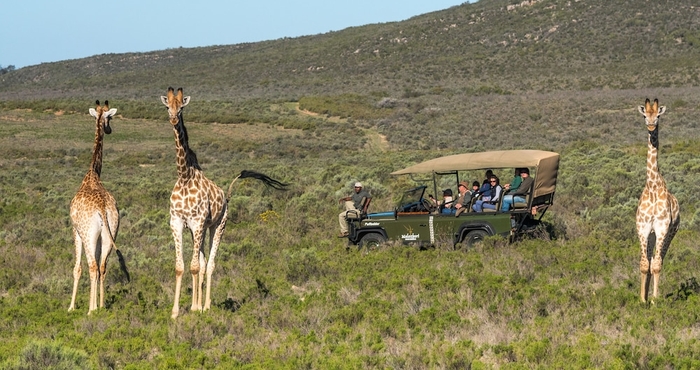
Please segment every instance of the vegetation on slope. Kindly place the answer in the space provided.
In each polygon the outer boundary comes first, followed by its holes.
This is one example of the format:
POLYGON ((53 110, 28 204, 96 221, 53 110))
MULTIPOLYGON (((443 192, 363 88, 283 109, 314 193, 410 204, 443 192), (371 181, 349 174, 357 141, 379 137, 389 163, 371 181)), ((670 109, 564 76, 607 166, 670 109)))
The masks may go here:
POLYGON ((204 100, 234 101, 252 98, 295 100, 307 95, 334 95, 338 93, 401 92, 406 90, 426 92, 436 88, 462 95, 484 88, 515 92, 602 89, 623 89, 696 86, 699 78, 694 65, 700 53, 700 10, 692 0, 677 1, 672 4, 639 0, 532 0, 529 4, 508 0, 485 0, 415 17, 405 21, 356 27, 319 35, 246 44, 171 49, 144 53, 110 54, 22 68, 0 76, 0 99, 83 97, 104 94, 124 99, 146 99, 173 83, 183 86, 204 100))

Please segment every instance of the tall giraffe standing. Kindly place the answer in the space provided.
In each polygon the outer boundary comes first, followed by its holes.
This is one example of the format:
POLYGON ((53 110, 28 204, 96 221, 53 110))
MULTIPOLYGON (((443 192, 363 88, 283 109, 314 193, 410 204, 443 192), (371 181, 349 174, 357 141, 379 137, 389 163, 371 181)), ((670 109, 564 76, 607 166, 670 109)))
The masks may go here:
POLYGON ((116 250, 121 267, 128 279, 128 275, 122 254, 114 244, 119 226, 119 215, 114 197, 104 188, 100 178, 102 166, 103 139, 105 134, 111 134, 110 120, 118 109, 109 109, 107 100, 103 106, 96 100, 96 109, 90 108, 89 112, 96 120, 96 130, 92 157, 89 169, 83 180, 77 193, 70 203, 70 214, 75 245, 75 266, 73 271, 74 281, 72 296, 69 311, 73 310, 75 306, 78 284, 81 273, 81 251, 84 246, 90 277, 90 287, 89 314, 98 307, 97 294, 97 283, 100 287, 99 307, 104 307, 104 281, 106 273, 106 262, 113 246, 116 250))
POLYGON ((665 182, 659 171, 657 158, 659 144, 658 131, 659 118, 665 111, 667 107, 658 105, 658 99, 654 100, 653 105, 647 97, 645 105, 637 107, 639 111, 645 118, 645 122, 648 132, 648 147, 646 169, 646 183, 640 198, 636 216, 636 226, 641 248, 640 270, 641 274, 641 300, 645 303, 648 296, 649 270, 653 276, 653 298, 657 298, 659 280, 663 259, 680 224, 680 213, 677 200, 668 190, 665 182), (652 231, 655 241, 654 245, 648 245, 652 231), (654 255, 650 259, 648 253, 653 251, 654 255))
POLYGON ((215 265, 215 258, 219 244, 225 228, 228 212, 228 204, 233 184, 239 178, 251 177, 262 181, 267 185, 277 189, 285 189, 286 185, 263 174, 251 171, 242 171, 231 183, 226 196, 221 188, 205 177, 194 153, 189 147, 187 131, 183 122, 182 110, 190 101, 190 96, 183 96, 183 89, 179 87, 176 94, 170 86, 166 96, 161 96, 162 103, 168 107, 169 121, 173 126, 176 149, 176 161, 178 177, 170 198, 170 225, 175 244, 176 264, 176 284, 174 302, 171 316, 174 320, 179 315, 179 300, 181 289, 181 282, 184 271, 182 244, 182 236, 184 228, 190 229, 193 241, 193 252, 190 268, 192 279, 192 311, 208 310, 211 305, 210 293, 212 276, 215 265), (209 241, 210 253, 208 261, 205 261, 203 247, 205 232, 209 229, 209 241), (206 268, 206 296, 202 306, 202 287, 206 268))

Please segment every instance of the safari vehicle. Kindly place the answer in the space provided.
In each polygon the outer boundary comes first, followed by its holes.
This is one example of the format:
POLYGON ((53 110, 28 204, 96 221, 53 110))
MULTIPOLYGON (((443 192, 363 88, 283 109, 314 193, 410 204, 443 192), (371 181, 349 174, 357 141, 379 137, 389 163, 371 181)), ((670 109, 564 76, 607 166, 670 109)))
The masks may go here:
POLYGON ((422 246, 433 246, 438 241, 451 241, 456 249, 460 244, 470 247, 487 236, 500 235, 507 237, 512 241, 537 226, 549 207, 553 204, 560 156, 554 152, 535 150, 506 150, 452 155, 433 159, 391 173, 392 176, 409 175, 413 180, 426 184, 405 191, 399 203, 393 211, 357 214, 350 212, 345 216, 349 226, 348 244, 371 248, 390 240, 422 246), (457 216, 440 214, 432 201, 426 198, 426 191, 432 184, 432 194, 438 194, 438 177, 443 176, 455 176, 455 186, 460 182, 459 172, 492 169, 510 169, 527 167, 534 180, 531 188, 525 197, 526 203, 514 203, 514 208, 507 212, 500 212, 501 204, 496 204, 496 210, 484 210, 484 212, 474 212, 471 208, 457 216))

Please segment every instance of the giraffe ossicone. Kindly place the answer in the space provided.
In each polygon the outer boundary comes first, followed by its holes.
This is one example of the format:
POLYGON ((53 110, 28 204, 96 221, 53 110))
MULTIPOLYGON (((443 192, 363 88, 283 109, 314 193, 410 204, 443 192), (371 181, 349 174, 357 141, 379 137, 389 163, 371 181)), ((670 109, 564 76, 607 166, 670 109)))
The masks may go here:
POLYGON ((659 106, 658 99, 654 99, 653 103, 647 98, 644 105, 638 107, 638 111, 644 116, 648 135, 648 146, 646 168, 646 182, 639 200, 636 216, 636 227, 641 249, 640 269, 641 277, 640 297, 643 303, 648 299, 650 278, 653 277, 653 299, 658 298, 658 287, 663 261, 671 242, 677 231, 680 224, 680 213, 677 199, 669 192, 666 183, 659 170, 658 161, 659 135, 659 118, 666 110, 666 106, 659 106), (650 240, 655 241, 651 245, 650 240))

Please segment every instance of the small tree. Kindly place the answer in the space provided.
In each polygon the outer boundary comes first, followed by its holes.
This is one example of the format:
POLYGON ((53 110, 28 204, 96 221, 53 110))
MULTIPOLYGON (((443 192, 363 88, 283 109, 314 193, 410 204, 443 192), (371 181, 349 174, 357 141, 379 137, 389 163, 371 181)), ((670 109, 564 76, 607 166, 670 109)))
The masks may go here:
POLYGON ((13 64, 3 68, 0 64, 0 75, 10 72, 15 70, 15 66, 13 64))

